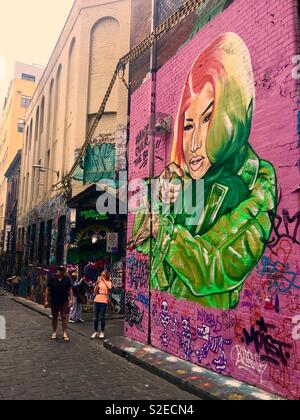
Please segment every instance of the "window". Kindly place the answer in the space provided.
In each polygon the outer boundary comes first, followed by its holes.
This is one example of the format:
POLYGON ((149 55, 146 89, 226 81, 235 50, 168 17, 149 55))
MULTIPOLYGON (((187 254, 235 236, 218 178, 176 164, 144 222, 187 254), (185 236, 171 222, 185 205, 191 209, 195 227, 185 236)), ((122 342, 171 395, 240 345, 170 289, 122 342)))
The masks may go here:
POLYGON ((29 150, 31 150, 32 137, 33 131, 33 122, 32 118, 30 123, 29 138, 29 150))
POLYGON ((39 136, 39 115, 40 111, 39 106, 37 109, 35 123, 35 134, 34 138, 36 142, 37 141, 39 136))
POLYGON ((44 118, 45 102, 45 98, 43 97, 41 105, 40 123, 40 131, 42 134, 44 127, 44 118))
POLYGON ((21 96, 21 107, 24 108, 28 108, 30 104, 31 100, 31 98, 27 96, 21 96))
POLYGON ((24 80, 32 82, 35 82, 36 80, 35 76, 29 74, 23 73, 22 72, 21 79, 24 80))
POLYGON ((19 119, 18 122, 18 131, 19 133, 23 133, 24 132, 25 122, 23 119, 19 119))

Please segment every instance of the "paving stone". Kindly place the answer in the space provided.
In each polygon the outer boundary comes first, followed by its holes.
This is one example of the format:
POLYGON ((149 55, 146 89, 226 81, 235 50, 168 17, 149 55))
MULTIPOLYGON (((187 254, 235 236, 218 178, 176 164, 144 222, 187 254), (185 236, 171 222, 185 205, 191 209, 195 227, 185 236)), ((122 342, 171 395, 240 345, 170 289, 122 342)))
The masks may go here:
MULTIPOLYGON (((165 399, 174 400, 194 400, 198 398, 182 390, 158 377, 104 349, 102 343, 96 343, 89 340, 89 335, 92 328, 91 324, 74 326, 70 332, 71 342, 66 344, 61 339, 53 343, 49 338, 50 320, 46 317, 14 302, 8 297, 0 297, 0 314, 6 318, 7 324, 7 340, 0 340, 0 400, 35 400, 92 399, 115 400, 119 399, 132 400, 159 400, 163 394, 165 399), (144 387, 149 384, 149 388, 144 387)), ((110 328, 118 325, 117 334, 119 334, 121 324, 114 319, 110 328)))

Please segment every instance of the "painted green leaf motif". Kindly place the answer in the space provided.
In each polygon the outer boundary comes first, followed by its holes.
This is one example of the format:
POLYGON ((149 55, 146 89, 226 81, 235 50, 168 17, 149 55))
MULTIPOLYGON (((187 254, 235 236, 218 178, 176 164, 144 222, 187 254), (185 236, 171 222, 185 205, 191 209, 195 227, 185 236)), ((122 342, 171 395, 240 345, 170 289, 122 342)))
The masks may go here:
POLYGON ((116 154, 115 145, 113 144, 103 143, 105 144, 96 145, 93 149, 90 145, 87 147, 86 154, 84 161, 84 183, 87 184, 91 183, 95 183, 103 179, 113 179, 115 172, 115 162, 116 154))

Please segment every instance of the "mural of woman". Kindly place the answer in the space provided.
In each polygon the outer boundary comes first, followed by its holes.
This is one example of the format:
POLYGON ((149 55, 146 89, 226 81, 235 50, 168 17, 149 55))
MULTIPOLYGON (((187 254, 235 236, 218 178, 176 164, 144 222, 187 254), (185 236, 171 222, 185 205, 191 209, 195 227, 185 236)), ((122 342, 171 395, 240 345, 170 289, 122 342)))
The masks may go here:
POLYGON ((144 254, 152 253, 151 276, 151 287, 171 294, 180 299, 188 299, 207 307, 223 309, 235 308, 239 301, 239 296, 245 281, 262 256, 273 226, 268 212, 276 209, 277 201, 276 175, 271 164, 259 158, 248 142, 250 134, 255 101, 254 80, 250 54, 244 42, 236 33, 225 33, 217 38, 195 61, 185 82, 175 125, 170 164, 159 177, 160 210, 167 197, 173 203, 177 202, 182 191, 187 194, 193 182, 202 179, 204 187, 204 203, 197 202, 203 209, 197 224, 189 225, 185 214, 167 214, 163 211, 153 215, 153 224, 150 232, 150 215, 140 212, 135 217, 132 235, 128 247, 144 254), (175 184, 166 190, 165 179, 172 181, 180 179, 182 185, 175 184))

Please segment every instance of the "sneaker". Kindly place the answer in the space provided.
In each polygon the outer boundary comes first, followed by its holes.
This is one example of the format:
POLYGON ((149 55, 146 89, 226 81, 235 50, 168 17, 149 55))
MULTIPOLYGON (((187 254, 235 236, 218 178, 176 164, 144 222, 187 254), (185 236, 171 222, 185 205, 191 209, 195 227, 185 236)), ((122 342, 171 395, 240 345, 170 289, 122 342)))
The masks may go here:
POLYGON ((75 324, 75 321, 73 320, 69 320, 70 325, 71 324, 75 324))
POLYGON ((105 337, 105 336, 104 332, 101 332, 99 336, 99 339, 104 339, 105 337))
POLYGON ((94 333, 91 337, 91 341, 92 340, 96 339, 99 335, 98 333, 94 333))
POLYGON ((84 323, 84 320, 80 319, 76 321, 78 322, 76 323, 84 323))

